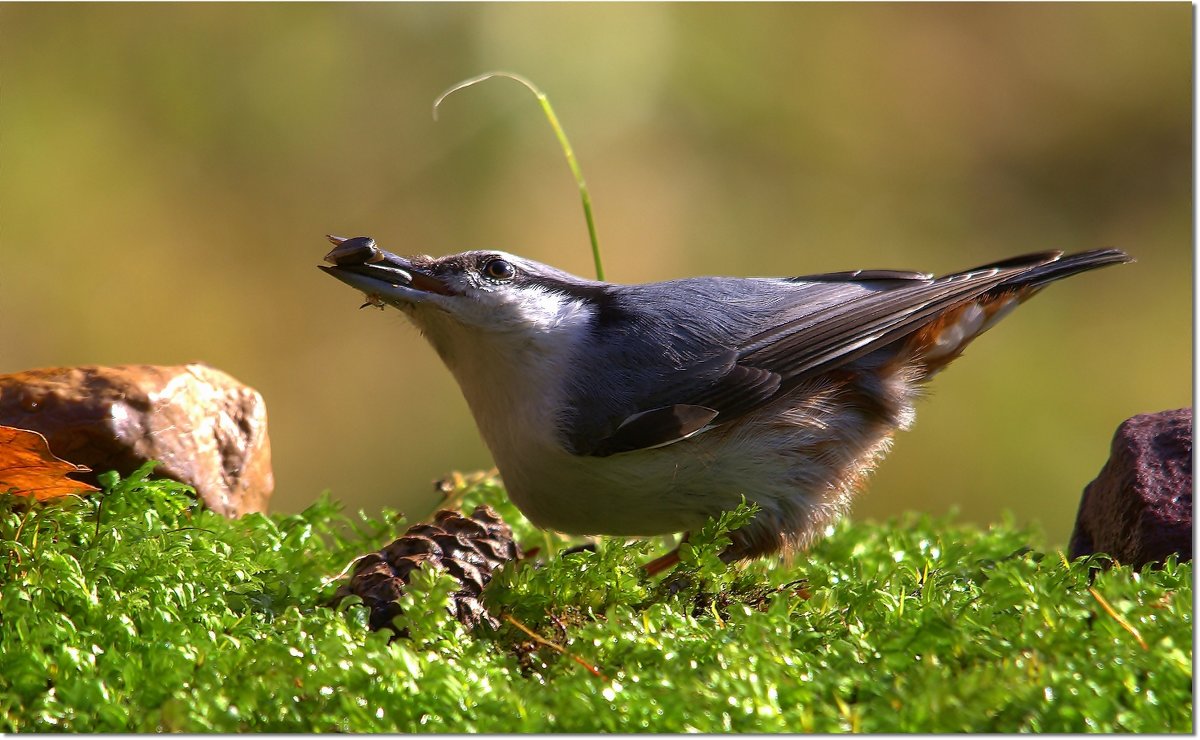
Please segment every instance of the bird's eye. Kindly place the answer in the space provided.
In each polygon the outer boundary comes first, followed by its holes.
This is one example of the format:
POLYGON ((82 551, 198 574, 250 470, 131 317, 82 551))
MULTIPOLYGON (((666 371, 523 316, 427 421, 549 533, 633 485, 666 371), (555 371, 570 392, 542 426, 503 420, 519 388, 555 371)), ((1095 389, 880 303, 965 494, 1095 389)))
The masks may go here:
POLYGON ((503 281, 511 280, 515 276, 516 272, 515 267, 509 262, 505 260, 496 258, 489 260, 484 264, 483 269, 484 275, 494 280, 503 281))

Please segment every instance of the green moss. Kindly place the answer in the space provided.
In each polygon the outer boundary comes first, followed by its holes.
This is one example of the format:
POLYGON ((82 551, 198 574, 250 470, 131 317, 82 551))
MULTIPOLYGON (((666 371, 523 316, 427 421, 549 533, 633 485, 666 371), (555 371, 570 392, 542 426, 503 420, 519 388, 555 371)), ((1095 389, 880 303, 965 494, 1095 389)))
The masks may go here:
MULTIPOLYGON (((338 610, 322 606, 347 563, 405 529, 395 512, 346 518, 326 497, 299 515, 224 519, 197 508, 184 485, 149 478, 145 469, 93 499, 30 507, 12 497, 0 499, 0 545, 6 553, 0 580, 0 731, 400 731, 462 732, 567 731, 1053 731, 1191 732, 1191 565, 1169 562, 1160 570, 1096 569, 1031 549, 1031 534, 1004 523, 986 531, 917 516, 881 524, 842 524, 790 568, 764 563, 728 570, 716 558, 724 531, 751 514, 744 508, 694 538, 684 566, 665 581, 645 579, 638 565, 661 548, 657 543, 604 540, 596 551, 555 556, 544 567, 505 568, 486 592, 487 603, 505 622, 494 634, 467 634, 443 610, 454 584, 436 573, 420 573, 406 594, 406 641, 367 631, 364 608, 348 600, 338 610), (535 631, 566 653, 526 636, 516 623, 535 631)), ((521 521, 496 481, 483 478, 457 491, 455 501, 491 503, 511 522, 526 546, 551 551, 565 543, 521 521)))

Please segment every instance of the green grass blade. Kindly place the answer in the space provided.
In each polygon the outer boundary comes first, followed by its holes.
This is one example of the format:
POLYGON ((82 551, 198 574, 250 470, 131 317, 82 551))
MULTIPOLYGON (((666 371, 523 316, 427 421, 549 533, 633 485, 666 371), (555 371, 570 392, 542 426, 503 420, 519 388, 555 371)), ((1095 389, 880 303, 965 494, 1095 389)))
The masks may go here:
POLYGON ((438 96, 433 105, 433 116, 436 121, 439 106, 451 94, 492 78, 501 77, 515 80, 527 88, 535 95, 561 146, 580 193, 585 218, 591 243, 597 279, 601 281, 605 280, 599 244, 592 212, 590 196, 582 173, 569 140, 547 96, 536 85, 526 78, 518 74, 502 71, 491 71, 463 81, 456 84, 438 96))

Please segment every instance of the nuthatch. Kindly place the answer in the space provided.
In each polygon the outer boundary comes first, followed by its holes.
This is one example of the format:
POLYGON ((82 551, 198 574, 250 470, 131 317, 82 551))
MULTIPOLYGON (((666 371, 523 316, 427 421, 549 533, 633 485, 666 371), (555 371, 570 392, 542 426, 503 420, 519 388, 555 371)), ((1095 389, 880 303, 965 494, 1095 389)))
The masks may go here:
MULTIPOLYGON (((746 498, 761 509, 750 523, 732 533, 726 561, 797 551, 847 510, 853 494, 889 448, 894 431, 910 426, 922 384, 963 352, 968 343, 1050 282, 1098 267, 1132 261, 1118 249, 1098 249, 1070 255, 1052 251, 1021 256, 943 276, 895 270, 861 270, 784 278, 701 277, 638 285, 619 285, 583 279, 537 262, 499 251, 471 251, 440 258, 403 258, 380 249, 368 237, 330 238, 335 245, 321 269, 367 295, 369 303, 398 307, 420 329, 456 378, 513 501, 534 524, 572 534, 646 536, 692 530, 746 498)), ((676 562, 673 552, 648 566, 653 572, 676 562)))

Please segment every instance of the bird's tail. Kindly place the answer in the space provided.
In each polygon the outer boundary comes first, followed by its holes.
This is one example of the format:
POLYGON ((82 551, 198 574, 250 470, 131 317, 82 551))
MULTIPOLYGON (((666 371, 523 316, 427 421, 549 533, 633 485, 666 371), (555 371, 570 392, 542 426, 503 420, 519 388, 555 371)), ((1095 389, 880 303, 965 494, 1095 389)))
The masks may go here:
POLYGON ((1008 269, 1025 266, 1029 268, 994 287, 990 292, 1001 293, 1020 288, 1039 288, 1051 282, 1076 274, 1101 267, 1135 261, 1126 252, 1115 248, 1105 248, 1086 251, 1064 256, 1060 251, 1041 252, 1012 258, 978 267, 964 272, 976 272, 991 269, 1008 269))
POLYGON ((969 343, 1051 282, 1096 268, 1133 261, 1131 257, 1119 249, 1109 248, 1092 250, 1064 256, 1062 252, 1055 251, 1030 254, 980 266, 946 278, 996 271, 1011 273, 1008 277, 971 299, 943 313, 909 337, 907 343, 910 352, 919 357, 920 380, 929 378, 958 356, 969 343))

